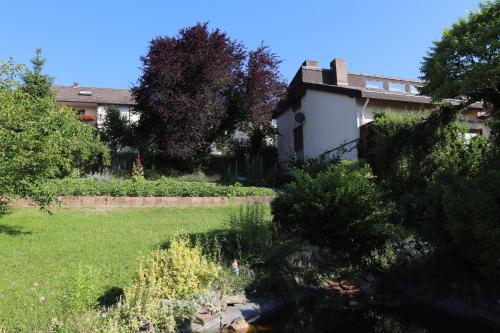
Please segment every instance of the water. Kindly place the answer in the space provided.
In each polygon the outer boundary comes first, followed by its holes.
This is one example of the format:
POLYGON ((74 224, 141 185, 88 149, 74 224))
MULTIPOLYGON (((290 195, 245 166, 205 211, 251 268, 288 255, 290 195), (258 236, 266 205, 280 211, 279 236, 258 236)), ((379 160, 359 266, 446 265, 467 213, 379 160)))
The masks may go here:
POLYGON ((252 325, 251 332, 260 333, 321 333, 333 332, 338 333, 347 332, 402 333, 444 333, 448 332, 459 333, 481 333, 500 332, 499 327, 495 328, 481 321, 467 319, 450 315, 441 311, 423 305, 394 307, 370 307, 362 309, 354 309, 346 307, 340 307, 329 304, 322 304, 318 301, 284 309, 266 318, 261 319, 252 325))

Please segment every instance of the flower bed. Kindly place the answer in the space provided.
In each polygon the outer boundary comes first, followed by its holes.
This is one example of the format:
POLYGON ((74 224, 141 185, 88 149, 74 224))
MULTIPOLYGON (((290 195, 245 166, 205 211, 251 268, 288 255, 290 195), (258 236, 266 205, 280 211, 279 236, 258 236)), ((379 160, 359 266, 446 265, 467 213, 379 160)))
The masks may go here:
POLYGON ((50 190, 60 196, 115 196, 120 197, 124 196, 139 197, 235 197, 258 196, 274 196, 276 193, 273 189, 260 187, 247 187, 239 184, 229 185, 223 185, 205 182, 182 182, 169 178, 164 178, 154 181, 111 180, 107 181, 98 181, 94 179, 78 178, 67 178, 60 180, 51 180, 48 184, 50 190))

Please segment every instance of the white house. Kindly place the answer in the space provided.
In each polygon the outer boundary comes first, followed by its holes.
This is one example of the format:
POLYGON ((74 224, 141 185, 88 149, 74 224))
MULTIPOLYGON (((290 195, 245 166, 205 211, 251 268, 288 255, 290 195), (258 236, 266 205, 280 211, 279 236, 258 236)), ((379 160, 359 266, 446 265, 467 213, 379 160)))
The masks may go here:
MULTIPOLYGON (((283 166, 290 160, 299 160, 318 157, 322 155, 330 157, 335 153, 346 159, 357 159, 356 141, 359 137, 359 127, 375 119, 373 114, 389 110, 396 112, 417 112, 434 106, 429 97, 418 95, 417 87, 422 85, 422 81, 385 76, 347 72, 346 60, 340 59, 333 59, 328 69, 322 69, 317 61, 309 60, 304 62, 289 85, 287 96, 279 104, 274 116, 278 130, 279 163, 283 166)), ((489 129, 481 119, 484 106, 480 103, 475 103, 468 110, 466 116, 472 135, 489 135, 489 129)))
POLYGON ((58 103, 73 108, 77 113, 81 119, 95 126, 100 126, 104 119, 108 107, 113 106, 119 109, 122 116, 132 122, 137 122, 140 116, 133 111, 136 104, 132 97, 130 89, 99 88, 97 87, 82 87, 76 83, 71 86, 54 85, 52 88, 56 96, 58 103))

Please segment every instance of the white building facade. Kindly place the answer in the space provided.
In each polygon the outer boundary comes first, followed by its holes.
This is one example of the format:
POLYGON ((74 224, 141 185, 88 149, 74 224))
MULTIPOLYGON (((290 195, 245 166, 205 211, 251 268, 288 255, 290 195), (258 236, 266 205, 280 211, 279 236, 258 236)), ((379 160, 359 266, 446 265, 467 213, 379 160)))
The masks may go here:
MULTIPOLYGON (((330 69, 322 69, 317 61, 305 61, 290 84, 287 97, 280 102, 274 116, 278 130, 278 148, 280 165, 285 166, 290 161, 316 158, 323 156, 330 158, 334 155, 342 158, 354 160, 358 158, 356 145, 361 126, 372 121, 376 113, 389 110, 393 112, 417 112, 436 107, 429 97, 418 95, 417 87, 422 85, 422 81, 368 74, 348 73, 345 60, 335 58, 330 64, 330 69)), ((475 103, 468 110, 465 116, 471 133, 488 136, 490 130, 481 119, 483 108, 481 103, 475 103)))
POLYGON ((99 88, 97 87, 82 87, 76 83, 71 86, 66 86, 56 85, 52 87, 59 104, 73 108, 80 118, 84 121, 90 124, 98 127, 102 125, 108 108, 115 107, 119 109, 121 116, 131 122, 138 122, 139 116, 135 111, 135 102, 132 97, 130 89, 99 88))

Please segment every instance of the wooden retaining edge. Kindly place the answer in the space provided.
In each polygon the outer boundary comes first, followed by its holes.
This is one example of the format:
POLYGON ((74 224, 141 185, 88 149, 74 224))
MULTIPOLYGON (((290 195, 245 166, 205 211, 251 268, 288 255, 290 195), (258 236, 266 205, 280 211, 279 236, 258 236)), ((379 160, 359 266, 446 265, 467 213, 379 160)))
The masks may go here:
MULTIPOLYGON (((237 204, 269 203, 276 197, 272 196, 225 197, 124 197, 102 196, 61 196, 57 198, 61 201, 61 207, 72 208, 80 208, 84 207, 91 208, 144 208, 167 207, 185 207, 208 206, 228 205, 232 203, 237 204)), ((29 207, 34 206, 33 202, 27 198, 10 201, 10 205, 16 207, 29 207)))

